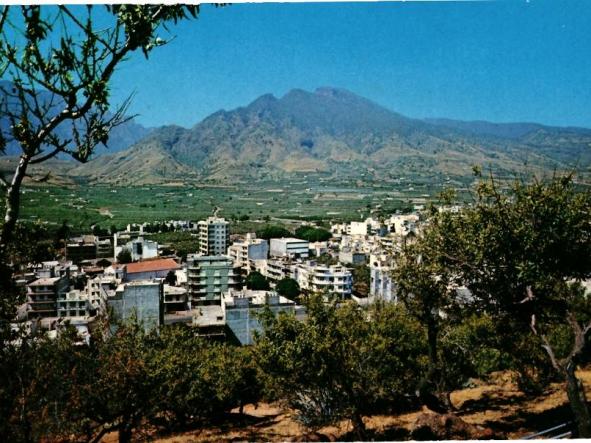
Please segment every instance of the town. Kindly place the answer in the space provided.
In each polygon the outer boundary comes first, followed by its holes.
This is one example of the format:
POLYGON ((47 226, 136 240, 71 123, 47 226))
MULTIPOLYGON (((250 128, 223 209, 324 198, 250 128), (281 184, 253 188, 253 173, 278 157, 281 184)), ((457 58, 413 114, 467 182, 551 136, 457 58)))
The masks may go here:
POLYGON ((298 303, 303 295, 316 293, 324 295, 327 299, 352 300, 363 306, 377 300, 396 303, 396 288, 390 272, 393 258, 402 245, 413 240, 420 227, 420 214, 416 212, 407 214, 395 214, 381 221, 369 217, 364 221, 332 225, 329 232, 308 223, 301 227, 323 231, 328 238, 322 242, 290 237, 262 239, 251 233, 244 235, 230 235, 230 223, 223 218, 211 217, 197 222, 185 221, 171 221, 163 223, 171 229, 188 232, 198 241, 199 249, 182 260, 167 247, 149 239, 153 232, 151 224, 128 225, 126 230, 108 236, 84 235, 69 238, 57 260, 33 264, 14 276, 15 282, 26 294, 26 302, 19 306, 14 325, 32 332, 45 331, 55 337, 68 323, 76 328, 81 340, 88 342, 98 319, 111 318, 117 322, 138 321, 147 330, 170 324, 182 323, 194 327, 198 335, 233 341, 244 345, 253 343, 253 332, 261 330, 256 313, 267 307, 273 312, 293 312, 300 318, 305 318, 305 309, 298 303), (353 291, 355 268, 363 268, 368 272, 358 272, 364 291, 353 291))

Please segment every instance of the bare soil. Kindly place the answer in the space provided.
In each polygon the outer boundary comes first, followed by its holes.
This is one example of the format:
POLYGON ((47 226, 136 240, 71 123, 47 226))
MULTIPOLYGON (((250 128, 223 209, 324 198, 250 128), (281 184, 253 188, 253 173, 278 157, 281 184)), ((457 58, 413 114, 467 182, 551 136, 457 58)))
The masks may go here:
MULTIPOLYGON (((477 387, 458 390, 451 394, 452 402, 457 409, 456 414, 466 422, 486 427, 497 433, 501 433, 509 439, 516 439, 566 421, 571 417, 563 383, 555 383, 549 386, 543 394, 535 397, 528 396, 518 390, 509 373, 499 373, 491 377, 490 381, 481 383, 477 387)), ((153 435, 139 433, 136 438, 141 439, 145 438, 162 443, 187 443, 253 441, 332 441, 353 440, 351 423, 345 419, 336 426, 325 427, 314 433, 309 432, 295 421, 292 411, 283 409, 277 404, 246 405, 242 417, 236 409, 225 422, 219 425, 189 431, 176 435, 158 437, 153 435)), ((368 430, 368 439, 386 441, 407 440, 415 420, 422 411, 396 415, 378 415, 363 417, 368 430)), ((585 385, 587 397, 591 398, 591 368, 577 373, 585 385)), ((117 433, 110 433, 102 441, 106 443, 117 443, 117 433)))

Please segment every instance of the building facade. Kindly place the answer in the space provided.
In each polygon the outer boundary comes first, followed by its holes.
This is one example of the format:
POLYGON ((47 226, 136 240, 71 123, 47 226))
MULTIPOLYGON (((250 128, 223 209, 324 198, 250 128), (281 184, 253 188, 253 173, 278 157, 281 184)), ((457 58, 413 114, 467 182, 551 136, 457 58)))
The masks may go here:
POLYGON ((242 269, 243 273, 248 274, 254 270, 252 263, 256 260, 263 260, 267 258, 269 251, 269 246, 267 241, 262 239, 257 239, 255 234, 250 234, 249 232, 244 240, 237 241, 228 247, 228 255, 234 262, 234 264, 242 269))
POLYGON ((192 306, 212 304, 220 304, 222 295, 230 289, 239 289, 241 285, 240 268, 236 267, 230 258, 223 256, 203 256, 195 254, 189 254, 187 258, 187 290, 192 306))
POLYGON ((279 238, 279 239, 270 239, 270 256, 275 257, 303 258, 307 258, 309 255, 309 242, 305 240, 294 238, 279 238))
POLYGON ((69 279, 66 277, 43 277, 35 280, 27 285, 27 289, 26 316, 27 320, 51 317, 57 317, 57 300, 62 297, 68 291, 69 279))
POLYGON ((205 220, 198 222, 199 242, 199 251, 202 255, 211 256, 218 256, 226 254, 228 249, 230 240, 229 229, 229 222, 222 218, 210 217, 205 220))
POLYGON ((302 263, 298 263, 294 268, 294 276, 299 285, 302 290, 319 293, 331 294, 336 296, 340 299, 346 299, 350 298, 352 290, 352 274, 346 267, 339 265, 333 265, 329 266, 318 264, 312 261, 302 263))
POLYGON ((296 306, 294 302, 283 297, 271 291, 258 291, 246 290, 238 291, 230 290, 224 296, 222 302, 222 308, 226 324, 241 345, 249 345, 253 343, 253 336, 255 331, 261 331, 262 327, 258 319, 258 315, 266 306, 276 315, 281 312, 290 313, 295 313, 296 306))
POLYGON ((108 303, 112 310, 116 319, 123 322, 135 319, 143 325, 145 330, 148 331, 158 327, 164 323, 164 301, 163 284, 161 280, 135 281, 121 284, 116 290, 113 296, 109 298, 108 303))

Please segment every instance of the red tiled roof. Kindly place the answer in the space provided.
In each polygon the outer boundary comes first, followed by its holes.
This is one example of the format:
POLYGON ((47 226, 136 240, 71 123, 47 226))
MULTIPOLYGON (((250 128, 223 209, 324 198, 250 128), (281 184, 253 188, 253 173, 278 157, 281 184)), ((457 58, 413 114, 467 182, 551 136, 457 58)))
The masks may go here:
POLYGON ((153 260, 126 264, 128 274, 132 273, 147 272, 153 272, 167 270, 173 270, 180 269, 180 265, 172 259, 168 258, 169 259, 165 259, 153 260))

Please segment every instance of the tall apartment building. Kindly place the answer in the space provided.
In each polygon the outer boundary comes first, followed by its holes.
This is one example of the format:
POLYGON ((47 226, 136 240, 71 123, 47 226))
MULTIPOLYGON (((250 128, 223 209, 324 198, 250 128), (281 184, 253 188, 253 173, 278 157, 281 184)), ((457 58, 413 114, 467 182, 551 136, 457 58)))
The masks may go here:
POLYGON ((210 217, 206 219, 198 222, 199 238, 199 251, 202 255, 209 256, 213 256, 226 255, 228 248, 230 239, 229 228, 229 222, 222 218, 210 217))
POLYGON ((251 260, 263 260, 267 258, 269 249, 268 241, 261 239, 257 239, 255 234, 250 234, 249 232, 244 240, 237 241, 228 247, 228 256, 233 260, 235 265, 241 268, 243 272, 247 274, 254 270, 251 260))
POLYGON ((93 317, 99 314, 107 314, 107 301, 109 297, 114 295, 117 284, 115 279, 102 276, 89 279, 83 289, 72 289, 68 291, 59 293, 57 301, 57 311, 58 317, 64 318, 83 317, 93 317))
POLYGON ((240 269, 233 264, 232 260, 225 256, 203 256, 195 254, 189 254, 187 258, 187 287, 191 302, 191 306, 195 306, 221 303, 222 294, 226 292, 230 289, 239 289, 241 285, 240 269))

